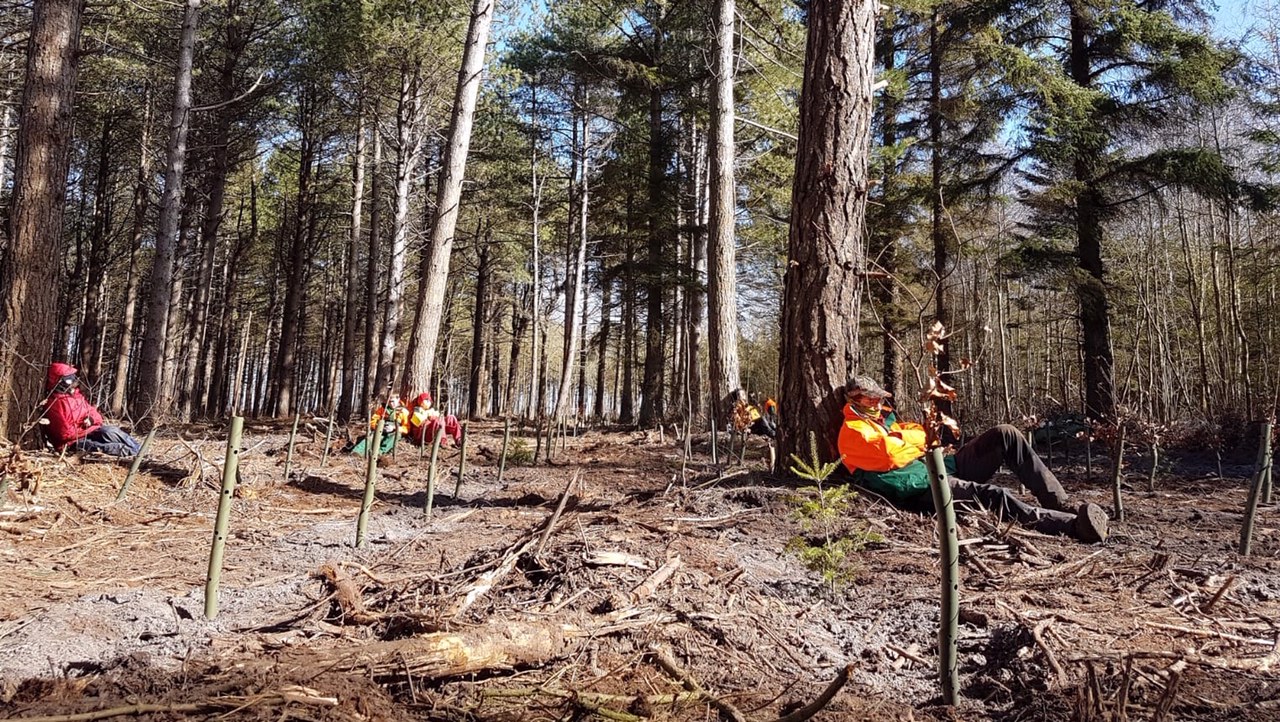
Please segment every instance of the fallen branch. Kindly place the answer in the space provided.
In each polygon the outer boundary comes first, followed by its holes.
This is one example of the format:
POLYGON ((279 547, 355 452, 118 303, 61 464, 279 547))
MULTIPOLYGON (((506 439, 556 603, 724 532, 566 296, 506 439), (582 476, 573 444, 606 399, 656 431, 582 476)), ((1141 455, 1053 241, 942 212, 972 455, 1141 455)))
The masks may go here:
POLYGON ((674 556, 662 566, 631 591, 632 602, 637 603, 653 595, 660 586, 671 577, 682 564, 680 556, 674 556))
POLYGON ((563 512, 571 489, 579 482, 580 472, 576 469, 562 493, 558 501, 557 506, 539 538, 537 546, 533 556, 540 556, 543 551, 548 540, 563 512))
POLYGON ((650 650, 661 667, 682 683, 685 689, 701 696, 728 718, 734 722, 746 722, 745 717, 737 708, 727 701, 709 694, 693 676, 685 670, 671 655, 665 648, 655 643, 650 646, 650 650))
POLYGON ((565 654, 571 639, 584 635, 582 631, 567 625, 526 623, 499 619, 485 625, 457 632, 441 632, 397 640, 373 642, 354 649, 331 649, 320 652, 299 650, 290 662, 300 668, 367 673, 376 679, 401 678, 408 674, 420 681, 491 671, 543 665, 565 654))
POLYGON ((812 703, 779 718, 774 722, 804 722, 820 711, 831 701, 847 682, 852 670, 852 665, 846 665, 837 675, 836 677, 818 697, 812 703))
POLYGON ((455 620, 460 616, 482 596, 492 589, 500 579, 506 576, 515 566, 518 560, 534 547, 534 540, 529 540, 508 552, 501 563, 495 568, 483 574, 469 586, 461 599, 455 603, 445 615, 446 619, 455 620))
POLYGON ((1272 651, 1263 657, 1241 658, 1225 658, 1205 656, 1194 652, 1188 653, 1158 650, 1152 651, 1138 651, 1105 655, 1097 655, 1071 658, 1071 662, 1082 662, 1094 660, 1105 661, 1139 659, 1163 659, 1184 660, 1185 663, 1232 671, 1245 671, 1268 672, 1276 665, 1280 663, 1280 636, 1276 637, 1272 651))
POLYGON ((1056 675, 1059 684, 1064 684, 1066 680, 1066 673, 1056 656, 1045 640, 1043 634, 1052 622, 1053 618, 1051 617, 1034 624, 1023 614, 997 599, 994 604, 1012 614, 1032 635, 1034 640, 1045 656, 1047 662, 1056 675))
POLYGON ((117 717, 157 713, 182 714, 222 710, 238 711, 251 707, 296 703, 329 707, 337 706, 338 700, 334 697, 323 697, 315 690, 303 687, 289 686, 272 693, 250 697, 224 697, 189 703, 146 703, 122 706, 82 713, 39 717, 3 718, 0 722, 66 722, 89 722, 117 717))

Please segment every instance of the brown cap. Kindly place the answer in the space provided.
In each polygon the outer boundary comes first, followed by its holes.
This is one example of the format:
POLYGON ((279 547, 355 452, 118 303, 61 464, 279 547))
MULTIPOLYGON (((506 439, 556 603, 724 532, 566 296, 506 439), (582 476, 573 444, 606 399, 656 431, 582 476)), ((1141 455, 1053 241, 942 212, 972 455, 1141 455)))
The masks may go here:
POLYGON ((865 375, 860 375, 852 377, 845 388, 846 395, 860 394, 865 396, 877 398, 888 398, 893 395, 881 387, 876 380, 869 376, 865 375))

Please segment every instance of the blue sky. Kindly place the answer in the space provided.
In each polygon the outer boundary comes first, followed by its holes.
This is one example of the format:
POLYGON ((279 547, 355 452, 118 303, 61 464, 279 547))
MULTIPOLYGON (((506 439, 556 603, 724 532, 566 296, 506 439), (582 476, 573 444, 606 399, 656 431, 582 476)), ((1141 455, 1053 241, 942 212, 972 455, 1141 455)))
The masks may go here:
MULTIPOLYGON (((1258 4, 1259 0, 1217 0, 1217 10, 1213 13, 1215 30, 1222 36, 1234 39, 1239 39, 1249 30, 1256 19, 1256 15, 1253 11, 1258 4)), ((1270 0, 1261 0, 1265 2, 1270 0)))

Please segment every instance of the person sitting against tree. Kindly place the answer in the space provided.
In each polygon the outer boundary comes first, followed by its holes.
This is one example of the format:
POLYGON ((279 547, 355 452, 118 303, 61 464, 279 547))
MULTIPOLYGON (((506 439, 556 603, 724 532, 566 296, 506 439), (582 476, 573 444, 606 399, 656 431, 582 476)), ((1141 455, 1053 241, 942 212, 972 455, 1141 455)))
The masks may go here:
POLYGON ((442 414, 433 406, 431 393, 423 392, 415 398, 413 411, 409 419, 408 434, 411 441, 419 445, 432 443, 438 431, 442 434, 442 445, 447 440, 454 445, 461 443, 461 427, 458 418, 451 414, 442 414))
POLYGON ((98 452, 114 456, 127 457, 138 455, 140 448, 140 443, 117 426, 105 425, 98 409, 86 399, 80 390, 76 367, 63 363, 54 363, 48 368, 46 386, 47 395, 42 420, 47 421, 46 432, 52 444, 57 450, 69 449, 75 451, 98 452))
MULTIPOLYGON (((999 425, 974 438, 944 460, 949 484, 958 507, 970 506, 989 510, 1002 520, 1011 519, 1042 533, 1068 535, 1086 543, 1102 542, 1107 537, 1107 516, 1099 505, 1084 502, 1071 514, 1067 493, 1013 425, 999 425), (1004 463, 1036 497, 1041 506, 1030 506, 1004 487, 987 483, 1004 463)), ((843 463, 856 483, 907 509, 933 512, 933 502, 928 473, 922 458, 926 452, 926 430, 919 424, 899 421, 887 400, 892 396, 869 376, 856 376, 845 388, 844 419, 839 432, 838 445, 843 463)))
POLYGON ((772 439, 776 438, 776 428, 770 419, 761 413, 760 409, 752 402, 744 389, 737 389, 730 397, 733 403, 732 412, 732 421, 734 429, 740 433, 750 433, 772 439))
POLYGON ((392 396, 386 405, 376 408, 370 418, 369 426, 370 432, 359 439, 345 450, 364 456, 368 443, 369 435, 381 425, 381 437, 379 445, 379 455, 389 454, 394 449, 399 437, 409 431, 409 413, 400 400, 398 396, 392 396))

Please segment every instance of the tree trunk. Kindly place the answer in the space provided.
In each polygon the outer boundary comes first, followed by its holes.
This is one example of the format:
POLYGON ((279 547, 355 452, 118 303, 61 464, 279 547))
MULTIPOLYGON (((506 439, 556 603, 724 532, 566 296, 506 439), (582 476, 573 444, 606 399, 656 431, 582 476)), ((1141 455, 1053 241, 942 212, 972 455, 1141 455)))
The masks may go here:
POLYGON ((708 328, 711 399, 718 423, 725 421, 730 410, 720 407, 728 394, 740 386, 737 330, 735 225, 736 219, 736 188, 734 172, 735 151, 734 140, 734 0, 717 0, 716 43, 710 128, 709 231, 707 252, 708 328))
MULTIPOLYGON (((904 221, 897 205, 899 198, 899 164, 894 159, 897 153, 887 152, 881 170, 880 196, 881 202, 877 210, 881 220, 868 229, 869 255, 885 276, 872 281, 872 295, 878 306, 877 312, 881 319, 882 383, 886 390, 896 395, 903 390, 903 359, 899 349, 903 328, 898 309, 900 293, 897 277, 897 239, 904 221)), ((881 101, 880 112, 882 120, 882 148, 889 149, 896 147, 900 104, 892 93, 886 93, 881 101)), ((881 32, 877 53, 888 74, 894 71, 900 50, 895 40, 894 22, 887 18, 881 32)))
POLYGON ((601 267, 601 301, 600 324, 598 335, 598 354, 595 386, 597 391, 594 400, 593 417, 598 422, 603 422, 605 415, 605 395, 608 343, 611 330, 611 300, 612 280, 605 269, 601 267))
POLYGON ((877 4, 872 0, 814 0, 810 5, 788 252, 787 270, 785 275, 780 357, 780 461, 805 448, 809 432, 817 433, 824 458, 839 458, 835 444, 844 397, 841 389, 859 362, 858 328, 864 257, 862 244, 868 180, 873 44, 877 4))
POLYGON ((641 427, 655 426, 663 418, 663 374, 664 368, 663 339, 663 298, 665 286, 663 273, 666 225, 663 220, 667 204, 665 191, 667 166, 666 140, 662 125, 662 91, 655 87, 649 90, 649 136, 647 220, 646 298, 647 306, 645 349, 640 408, 638 422, 641 427))
POLYGON ((692 262, 690 270, 693 280, 688 293, 689 314, 687 320, 688 341, 686 350, 688 374, 688 400, 690 417, 686 421, 695 428, 705 428, 706 401, 700 352, 703 345, 702 324, 707 314, 707 271, 709 208, 709 167, 707 145, 696 132, 695 124, 692 142, 692 170, 693 204, 691 217, 693 221, 690 237, 692 262))
MULTIPOLYGON (((1103 229, 1102 217, 1103 199, 1095 184, 1097 159, 1104 153, 1104 148, 1094 147, 1084 141, 1078 141, 1074 151, 1074 178, 1080 188, 1075 202, 1076 212, 1077 250, 1080 268, 1085 272, 1076 282, 1076 291, 1080 306, 1086 394, 1086 416, 1097 419, 1113 419, 1115 413, 1113 359, 1111 346, 1109 301, 1104 279, 1104 267, 1102 255, 1103 229)), ((1088 32, 1089 21, 1082 16, 1074 3, 1070 3, 1070 72, 1073 81, 1082 88, 1092 88, 1092 73, 1088 32)))
POLYGON ((344 425, 350 421, 356 397, 355 391, 356 351, 356 332, 359 321, 357 300, 359 288, 358 263, 362 229, 364 188, 366 137, 362 98, 357 113, 357 123, 354 155, 352 163, 352 196, 350 232, 346 260, 344 328, 342 346, 342 373, 340 398, 337 408, 337 422, 344 425))
MULTIPOLYGON (((541 265, 540 222, 541 199, 545 178, 540 181, 538 173, 538 140, 539 136, 537 92, 538 86, 536 76, 530 86, 531 105, 530 136, 531 234, 530 286, 531 322, 532 326, 530 362, 531 378, 528 405, 528 416, 536 421, 542 412, 540 404, 540 391, 542 380, 539 364, 540 352, 541 313, 540 290, 541 286, 540 269, 541 265)), ((518 352, 513 351, 513 366, 518 352)))
POLYGON ((509 357, 506 391, 504 397, 504 412, 509 413, 517 409, 516 388, 520 379, 521 353, 525 334, 529 326, 529 318, 527 308, 529 302, 530 288, 526 286, 523 296, 512 304, 512 336, 509 357))
POLYGON ((622 378, 620 396, 619 422, 627 425, 635 423, 634 402, 634 363, 635 359, 636 291, 634 247, 629 233, 626 243, 626 264, 623 280, 623 341, 621 350, 622 378))
POLYGON ((588 216, 590 160, 589 154, 590 140, 590 118, 584 112, 581 128, 578 188, 578 222, 579 240, 572 268, 572 279, 569 278, 570 269, 566 269, 566 301, 564 331, 566 335, 561 378, 552 417, 556 421, 560 421, 567 415, 573 375, 579 345, 583 340, 580 333, 584 314, 586 250, 588 242, 587 224, 588 216))
POLYGON ((150 424, 169 416, 171 400, 164 397, 162 376, 167 334, 171 312, 173 278, 181 208, 182 188, 191 102, 192 66, 197 22, 201 0, 187 0, 183 20, 167 149, 165 178, 146 308, 145 332, 141 351, 137 398, 134 404, 134 417, 147 419, 150 424))
POLYGON ((110 155, 109 151, 111 135, 116 119, 113 113, 104 119, 100 141, 98 165, 96 169, 93 216, 90 233, 89 259, 87 271, 84 321, 81 328, 80 355, 79 367, 92 386, 97 387, 101 380, 102 348, 103 344, 102 305, 105 292, 104 283, 109 256, 108 229, 112 212, 113 185, 111 177, 110 155))
POLYGON ((318 146, 315 123, 317 119, 317 94, 313 88, 305 88, 300 94, 298 112, 298 126, 301 130, 296 198, 296 213, 290 241, 287 265, 284 269, 284 300, 281 330, 273 372, 274 408, 271 412, 275 417, 287 417, 293 414, 296 377, 298 340, 305 337, 301 328, 306 316, 302 313, 305 304, 307 273, 311 260, 311 238, 315 211, 312 186, 318 146))
POLYGON ((77 59, 84 6, 84 0, 44 0, 34 5, 28 47, 9 221, 9 242, 0 261, 0 335, 11 345, 0 356, 0 434, 17 442, 21 429, 42 398, 43 368, 33 371, 27 363, 42 365, 48 360, 57 325, 56 294, 50 291, 58 287, 58 265, 48 260, 61 258, 63 209, 65 202, 77 59))
MULTIPOLYGON (((371 173, 370 223, 365 293, 364 377, 362 383, 360 407, 362 413, 370 411, 374 403, 374 386, 376 370, 379 365, 377 340, 379 336, 377 314, 379 294, 378 282, 379 278, 382 193, 381 169, 382 153, 381 128, 375 123, 373 130, 373 155, 371 173)), ((378 118, 378 109, 376 103, 372 117, 378 118)))
POLYGON ((439 189, 436 211, 423 277, 420 282, 414 327, 409 346, 409 361, 405 382, 406 387, 421 388, 430 382, 440 329, 440 313, 443 308, 453 241, 459 209, 464 173, 470 142, 472 124, 483 67, 484 56, 494 9, 494 0, 473 0, 470 23, 457 85, 447 145, 442 158, 444 173, 439 189))
MULTIPOLYGON (((942 58, 944 51, 940 35, 943 31, 940 11, 934 7, 930 27, 930 94, 929 119, 931 175, 930 197, 931 201, 931 237, 934 255, 935 295, 935 320, 943 325, 948 332, 952 331, 948 291, 949 241, 944 219, 943 154, 942 58)), ((935 367, 943 373, 950 369, 949 340, 942 339, 941 350, 935 356, 935 367)), ((942 414, 952 415, 951 400, 935 398, 935 406, 942 414)), ((950 430, 944 427, 941 431, 946 444, 955 441, 950 430)))
MULTIPOLYGON (((489 243, 480 243, 472 323, 472 343, 469 374, 467 413, 469 418, 478 418, 482 406, 481 389, 486 358, 484 338, 487 329, 484 320, 486 316, 492 268, 492 257, 489 243)), ((478 234, 476 242, 480 242, 478 234)))
POLYGON ((149 191, 151 180, 151 160, 149 152, 149 145, 151 126, 151 108, 149 88, 144 103, 144 114, 139 149, 139 163, 132 203, 133 221, 124 305, 118 338, 117 354, 109 409, 114 416, 125 414, 125 400, 128 381, 129 362, 132 352, 135 315, 140 284, 140 275, 138 271, 138 257, 144 231, 149 203, 149 191))
MULTIPOLYGON (((383 307, 384 314, 379 359, 374 391, 382 396, 388 394, 395 383, 394 370, 397 360, 396 350, 404 304, 404 269, 408 246, 408 232, 411 183, 422 153, 423 135, 420 131, 422 98, 421 75, 420 65, 403 70, 397 116, 397 155, 392 244, 390 255, 387 295, 383 307)), ((408 392, 414 389, 425 388, 425 379, 423 385, 404 384, 400 391, 408 392)))

